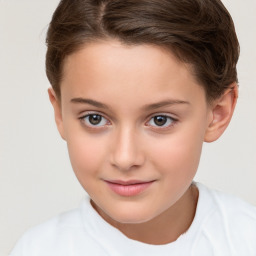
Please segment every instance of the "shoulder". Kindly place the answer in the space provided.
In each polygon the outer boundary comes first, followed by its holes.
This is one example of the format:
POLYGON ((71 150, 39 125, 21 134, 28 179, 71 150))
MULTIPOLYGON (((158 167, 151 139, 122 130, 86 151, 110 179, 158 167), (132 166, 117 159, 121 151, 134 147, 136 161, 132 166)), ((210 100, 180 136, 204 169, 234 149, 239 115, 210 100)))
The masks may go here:
POLYGON ((213 196, 217 207, 223 219, 223 223, 227 224, 231 230, 237 233, 238 232, 245 237, 256 237, 256 207, 241 199, 235 196, 218 191, 215 190, 211 192, 213 196))
POLYGON ((224 192, 213 189, 210 189, 201 184, 198 185, 200 193, 204 193, 205 199, 210 200, 211 203, 215 210, 219 212, 225 217, 229 216, 229 220, 234 220, 237 218, 241 218, 245 220, 252 221, 256 221, 256 206, 252 205, 238 197, 224 192))
POLYGON ((47 243, 47 240, 51 241, 55 240, 52 238, 57 237, 57 233, 62 233, 66 230, 78 230, 82 228, 81 214, 80 213, 79 208, 76 209, 64 212, 38 225, 29 229, 25 234, 25 236, 36 239, 39 241, 46 241, 47 243))
POLYGON ((204 207, 207 209, 204 213, 204 219, 202 222, 202 230, 205 236, 214 243, 223 243, 231 248, 231 250, 243 253, 246 251, 249 255, 256 254, 256 207, 235 196, 219 191, 210 189, 201 184, 197 184, 199 191, 199 205, 201 213, 204 207))
POLYGON ((78 243, 81 238, 83 233, 83 238, 86 237, 86 233, 84 232, 82 216, 81 211, 81 206, 79 208, 62 213, 57 216, 50 219, 38 225, 27 230, 17 243, 10 256, 23 255, 29 256, 31 255, 35 256, 48 255, 67 255, 67 250, 70 246, 70 245, 75 239, 78 243))

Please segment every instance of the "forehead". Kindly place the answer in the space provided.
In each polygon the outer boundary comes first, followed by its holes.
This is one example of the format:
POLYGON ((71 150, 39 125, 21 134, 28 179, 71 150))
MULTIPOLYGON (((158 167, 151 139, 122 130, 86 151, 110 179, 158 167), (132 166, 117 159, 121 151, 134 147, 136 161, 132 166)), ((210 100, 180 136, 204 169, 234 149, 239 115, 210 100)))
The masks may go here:
POLYGON ((81 70, 76 68, 82 65, 82 66, 86 67, 88 71, 93 71, 93 74, 98 73, 111 73, 116 70, 121 71, 125 75, 137 75, 141 74, 142 75, 149 71, 154 70, 158 72, 147 73, 148 76, 158 75, 158 78, 163 75, 166 71, 169 72, 172 70, 175 72, 182 72, 184 76, 184 69, 189 69, 189 66, 181 62, 169 51, 166 48, 154 45, 145 44, 133 45, 127 45, 114 40, 108 41, 100 41, 86 44, 77 51, 67 57, 64 63, 64 76, 70 72, 75 72, 81 70), (162 72, 159 72, 161 68, 162 72))
POLYGON ((84 96, 89 97, 96 97, 100 100, 105 100, 109 97, 116 100, 119 98, 131 102, 136 101, 157 101, 167 96, 178 98, 185 101, 190 97, 199 93, 204 96, 203 88, 199 86, 191 71, 189 66, 181 62, 169 51, 161 47, 147 44, 135 45, 124 45, 117 41, 93 42, 86 45, 78 51, 67 57, 64 64, 61 88, 63 96, 76 97, 84 96))

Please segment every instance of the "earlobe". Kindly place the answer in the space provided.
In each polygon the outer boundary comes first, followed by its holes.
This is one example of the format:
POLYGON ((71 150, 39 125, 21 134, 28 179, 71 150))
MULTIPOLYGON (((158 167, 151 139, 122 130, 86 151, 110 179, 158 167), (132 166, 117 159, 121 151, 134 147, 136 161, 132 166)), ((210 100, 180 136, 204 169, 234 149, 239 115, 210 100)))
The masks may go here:
POLYGON ((238 87, 236 83, 235 83, 230 85, 230 86, 221 97, 214 101, 214 102, 211 107, 211 117, 212 117, 209 123, 205 134, 204 141, 207 142, 212 142, 216 140, 223 134, 229 123, 232 117, 236 104, 238 96, 238 87))
POLYGON ((51 88, 49 88, 48 91, 49 98, 54 110, 55 121, 57 126, 57 128, 62 138, 65 140, 65 135, 64 131, 62 115, 61 106, 60 100, 57 97, 53 89, 51 88))

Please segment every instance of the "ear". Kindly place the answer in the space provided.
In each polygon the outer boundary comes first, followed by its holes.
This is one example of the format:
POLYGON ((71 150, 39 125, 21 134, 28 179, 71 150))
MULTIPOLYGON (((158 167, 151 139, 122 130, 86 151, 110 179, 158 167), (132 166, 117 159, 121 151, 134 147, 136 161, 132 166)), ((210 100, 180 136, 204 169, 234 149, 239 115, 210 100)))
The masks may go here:
POLYGON ((61 103, 57 96, 52 88, 49 88, 48 91, 49 98, 54 110, 55 121, 57 126, 57 128, 62 138, 65 140, 65 134, 63 125, 62 112, 61 107, 61 103))
POLYGON ((212 142, 218 139, 223 133, 227 127, 232 117, 236 104, 238 96, 238 87, 236 83, 234 83, 230 85, 230 86, 221 97, 216 100, 212 103, 210 109, 211 113, 211 117, 212 117, 207 128, 204 139, 205 142, 212 142))

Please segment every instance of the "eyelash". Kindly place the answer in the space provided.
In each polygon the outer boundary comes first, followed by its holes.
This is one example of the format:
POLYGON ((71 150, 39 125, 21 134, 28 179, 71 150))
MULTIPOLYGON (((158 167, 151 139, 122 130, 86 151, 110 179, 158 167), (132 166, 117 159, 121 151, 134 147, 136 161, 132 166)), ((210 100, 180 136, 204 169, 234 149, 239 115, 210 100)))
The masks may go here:
MULTIPOLYGON (((105 117, 101 113, 95 112, 89 112, 91 113, 87 113, 81 117, 79 117, 79 119, 82 123, 85 126, 90 129, 95 130, 101 129, 104 128, 110 124, 112 123, 105 117), (86 124, 86 123, 85 119, 90 117, 95 116, 93 115, 100 117, 102 122, 102 119, 105 119, 107 123, 108 124, 106 124, 102 126, 90 124, 86 124)), ((168 126, 164 126, 165 124, 163 126, 159 126, 155 125, 155 126, 152 125, 151 127, 153 127, 152 129, 159 130, 165 130, 169 129, 175 125, 178 121, 178 119, 172 117, 172 116, 165 114, 154 114, 148 119, 150 120, 146 122, 146 126, 150 126, 150 125, 147 124, 153 119, 157 117, 161 117, 165 118, 171 122, 168 126)), ((89 123, 89 120, 88 121, 89 123)))

